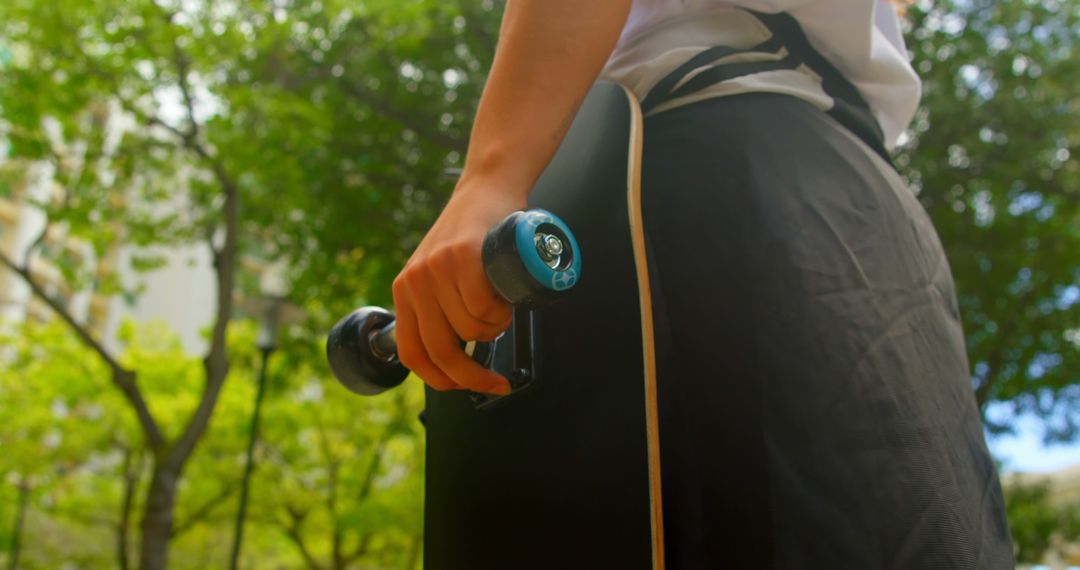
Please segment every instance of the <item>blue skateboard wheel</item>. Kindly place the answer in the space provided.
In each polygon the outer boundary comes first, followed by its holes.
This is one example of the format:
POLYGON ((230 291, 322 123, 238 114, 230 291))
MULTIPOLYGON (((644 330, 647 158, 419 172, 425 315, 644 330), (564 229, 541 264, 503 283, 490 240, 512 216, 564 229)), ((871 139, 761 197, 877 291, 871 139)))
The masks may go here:
POLYGON ((484 241, 482 252, 485 270, 491 283, 501 296, 513 305, 535 308, 548 304, 580 281, 582 267, 581 253, 576 239, 566 222, 543 208, 513 213, 489 231, 484 241))

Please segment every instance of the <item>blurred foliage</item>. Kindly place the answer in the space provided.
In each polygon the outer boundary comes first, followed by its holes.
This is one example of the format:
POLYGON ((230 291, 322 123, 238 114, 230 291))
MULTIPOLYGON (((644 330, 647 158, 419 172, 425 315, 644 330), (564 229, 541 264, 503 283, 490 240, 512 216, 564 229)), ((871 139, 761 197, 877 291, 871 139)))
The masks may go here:
MULTIPOLYGON (((271 361, 269 400, 258 451, 243 567, 303 567, 308 556, 311 567, 417 568, 420 551, 423 444, 415 414, 423 394, 416 382, 386 398, 357 399, 329 378, 321 363, 299 350, 284 351, 271 361)), ((12 328, 0 338, 5 365, 0 371, 0 474, 0 561, 11 542, 20 484, 31 490, 20 568, 57 568, 67 563, 86 568, 117 567, 126 485, 145 488, 148 463, 138 442, 140 436, 124 401, 111 386, 101 363, 60 322, 40 325, 30 322, 12 328)), ((234 368, 208 435, 186 471, 176 515, 171 568, 190 569, 226 567, 258 363, 254 323, 243 321, 233 328, 234 368)), ((161 405, 192 406, 198 375, 184 372, 199 367, 198 359, 183 354, 178 339, 159 322, 125 328, 125 359, 141 373, 148 397, 161 405)), ((141 494, 135 491, 132 512, 138 512, 141 494)), ((136 519, 130 519, 128 531, 134 541, 136 519)), ((164 411, 163 417, 182 418, 184 414, 164 411)))
POLYGON ((910 7, 908 43, 924 85, 924 100, 897 161, 937 226, 954 273, 973 372, 973 382, 989 427, 996 432, 1007 431, 1017 415, 1035 414, 1044 420, 1046 442, 1075 440, 1080 422, 1080 165, 1075 158, 1080 137, 1080 59, 1074 50, 1080 34, 1080 3, 1068 1, 923 0, 910 7))
POLYGON ((1050 499, 1051 490, 1048 482, 1025 484, 1014 480, 1005 486, 1007 513, 1011 526, 1017 562, 1024 564, 1038 564, 1043 562, 1043 557, 1051 547, 1059 547, 1080 537, 1080 505, 1054 505, 1050 499))
MULTIPOLYGON (((271 388, 244 559, 247 566, 270 564, 319 567, 415 567, 419 557, 421 445, 416 433, 417 386, 390 398, 362 402, 327 380, 320 335, 333 318, 361 302, 388 302, 389 281, 453 186, 443 169, 460 165, 471 116, 494 44, 498 14, 493 2, 222 2, 14 0, 0 4, 0 42, 6 53, 0 72, 0 133, 6 141, 8 160, 0 165, 5 195, 31 201, 45 213, 54 233, 92 245, 91 261, 51 247, 52 235, 28 252, 56 266, 72 289, 135 298, 140 292, 138 273, 160 268, 166 248, 220 241, 223 179, 235 183, 241 195, 241 257, 279 262, 288 268, 291 300, 307 309, 311 321, 294 332, 274 365, 282 385, 271 388)), ((252 395, 250 350, 242 343, 230 349, 231 371, 207 434, 184 473, 174 519, 172 567, 224 566, 252 395)), ((124 366, 134 369, 167 439, 174 439, 199 400, 202 378, 199 360, 185 356, 164 331, 120 330, 124 366)), ((123 477, 114 471, 112 495, 102 493, 96 504, 106 513, 119 508, 123 477)), ((147 484, 146 465, 136 460, 128 473, 139 487, 136 511, 147 484)), ((52 548, 59 531, 38 529, 26 544, 52 548)), ((239 275, 241 294, 257 295, 257 271, 239 275)), ((30 521, 63 521, 33 500, 30 521)), ((121 405, 115 417, 131 419, 121 405)), ((84 454, 108 445, 86 445, 84 454)))
MULTIPOLYGON (((56 231, 90 244, 95 263, 45 242, 34 252, 56 264, 71 289, 134 298, 139 292, 138 274, 160 268, 167 248, 216 240, 220 229, 219 167, 235 181, 241 194, 241 255, 246 259, 281 262, 287 269, 291 300, 305 308, 310 320, 291 328, 273 360, 242 562, 243 567, 416 568, 420 554, 423 442, 415 417, 421 398, 418 382, 383 398, 357 399, 329 379, 322 355, 322 333, 335 317, 362 303, 388 304, 390 281, 443 204, 454 183, 443 171, 461 166, 471 119, 494 48, 501 2, 470 0, 279 0, 274 2, 147 0, 3 0, 0 8, 0 196, 20 195, 40 207, 56 231)), ((1045 419, 1048 441, 1075 439, 1080 407, 1080 193, 1077 161, 1079 60, 1074 53, 1080 6, 1075 2, 925 0, 908 8, 908 43, 925 86, 924 102, 895 160, 936 222, 956 277, 976 389, 993 429, 1006 431, 1016 414, 1035 413, 1045 419)), ((117 567, 125 504, 136 515, 142 507, 149 464, 134 417, 111 383, 104 365, 62 325, 13 324, 0 343, 0 558, 11 543, 20 486, 29 489, 22 567, 117 567)), ((240 321, 229 332, 231 371, 209 429, 184 473, 175 515, 172 568, 225 567, 258 364, 252 323, 240 321)), ((161 324, 121 328, 122 362, 135 370, 164 432, 173 437, 198 400, 202 367, 161 324)), ((1011 498, 1014 533, 1025 548, 1046 536, 1044 520, 1011 498)), ((257 274, 240 275, 241 294, 257 295, 257 274)), ((138 551, 135 515, 126 554, 133 560, 138 551)))
POLYGON ((111 554, 98 544, 71 539, 84 521, 90 529, 89 538, 107 537, 107 525, 120 503, 115 481, 119 481, 122 450, 130 450, 138 436, 126 420, 129 415, 119 395, 102 388, 108 376, 103 364, 72 338, 64 325, 20 327, 0 336, 5 366, 0 367, 0 448, 0 484, 5 487, 0 535, 4 548, 11 544, 11 535, 20 502, 16 498, 20 486, 27 490, 32 511, 50 515, 49 519, 28 516, 23 540, 25 568, 55 568, 65 561, 86 561, 111 554), (49 532, 56 542, 48 546, 25 538, 38 525, 60 529, 49 532), (69 526, 56 521, 74 517, 69 526))
MULTIPOLYGON (((443 170, 461 165, 471 117, 494 46, 499 15, 493 2, 368 1, 188 3, 110 0, 38 2, 34 0, 9 0, 0 9, 0 41, 15 53, 0 75, 0 131, 9 142, 12 161, 5 168, 25 168, 26 161, 45 161, 57 191, 33 199, 66 231, 93 244, 100 257, 119 241, 126 245, 179 244, 203 239, 216 225, 219 194, 212 176, 186 144, 205 142, 243 189, 244 250, 264 258, 290 260, 295 295, 305 299, 333 299, 348 307, 364 292, 375 302, 389 302, 388 285, 405 256, 416 244, 453 186, 443 170)), ((152 257, 132 269, 156 268, 152 257)))

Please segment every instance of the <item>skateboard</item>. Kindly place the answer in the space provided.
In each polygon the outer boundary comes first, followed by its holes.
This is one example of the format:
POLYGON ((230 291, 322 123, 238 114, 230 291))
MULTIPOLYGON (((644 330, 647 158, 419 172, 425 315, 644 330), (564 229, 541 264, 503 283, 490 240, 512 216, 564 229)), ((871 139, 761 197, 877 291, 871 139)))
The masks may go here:
MULTIPOLYGON (((600 81, 590 90, 557 152, 530 193, 529 211, 516 213, 490 231, 484 246, 484 267, 495 288, 515 306, 512 327, 492 343, 462 343, 471 356, 511 380, 512 393, 499 397, 459 391, 426 391, 426 447, 424 567, 429 570, 663 569, 664 559, 656 378, 651 302, 641 204, 640 169, 643 119, 635 96, 618 84, 600 81)), ((393 315, 369 306, 341 320, 331 333, 326 350, 335 375, 353 391, 371 396, 399 384, 407 373, 394 356, 393 315)))

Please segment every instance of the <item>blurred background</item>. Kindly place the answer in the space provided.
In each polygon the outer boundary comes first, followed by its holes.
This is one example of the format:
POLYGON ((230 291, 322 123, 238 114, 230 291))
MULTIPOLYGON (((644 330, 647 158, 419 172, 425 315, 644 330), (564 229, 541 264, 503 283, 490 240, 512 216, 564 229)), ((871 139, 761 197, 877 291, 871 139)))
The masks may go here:
MULTIPOLYGON (((421 566, 424 439, 416 416, 423 404, 419 381, 371 400, 352 396, 332 379, 323 360, 324 334, 337 317, 362 304, 390 304, 390 282, 454 187, 447 171, 461 166, 472 116, 494 48, 503 2, 491 0, 3 0, 0 4, 0 563, 5 569, 190 568, 416 569, 421 566)), ((924 83, 924 103, 896 155, 896 163, 937 225, 955 274, 972 369, 972 383, 1007 490, 1009 515, 1021 565, 1080 566, 1080 170, 1074 155, 1080 137, 1079 1, 922 0, 904 7, 908 48, 924 83)))

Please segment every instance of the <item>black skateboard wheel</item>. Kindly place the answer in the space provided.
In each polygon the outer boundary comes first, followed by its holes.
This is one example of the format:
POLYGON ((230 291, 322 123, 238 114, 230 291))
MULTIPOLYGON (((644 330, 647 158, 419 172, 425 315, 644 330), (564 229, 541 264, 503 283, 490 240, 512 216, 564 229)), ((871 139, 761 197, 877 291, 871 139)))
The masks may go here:
POLYGON ((353 392, 363 395, 376 395, 401 384, 410 372, 400 362, 393 347, 388 328, 392 327, 395 318, 392 314, 378 307, 364 307, 357 310, 342 319, 332 328, 327 341, 327 359, 334 374, 343 385, 353 392))
MULTIPOLYGON (((341 320, 332 328, 327 340, 327 358, 334 375, 350 390, 362 395, 376 395, 402 383, 410 371, 398 360, 395 333, 395 316, 387 311, 378 307, 365 307, 355 311, 341 320)), ((460 345, 474 361, 487 368, 491 366, 495 348, 495 342, 464 342, 460 345)))
POLYGON ((581 254, 574 235, 563 221, 546 210, 534 209, 513 213, 489 231, 482 245, 482 258, 487 276, 498 293, 514 306, 536 308, 544 307, 557 299, 560 293, 574 286, 581 276, 581 254))

